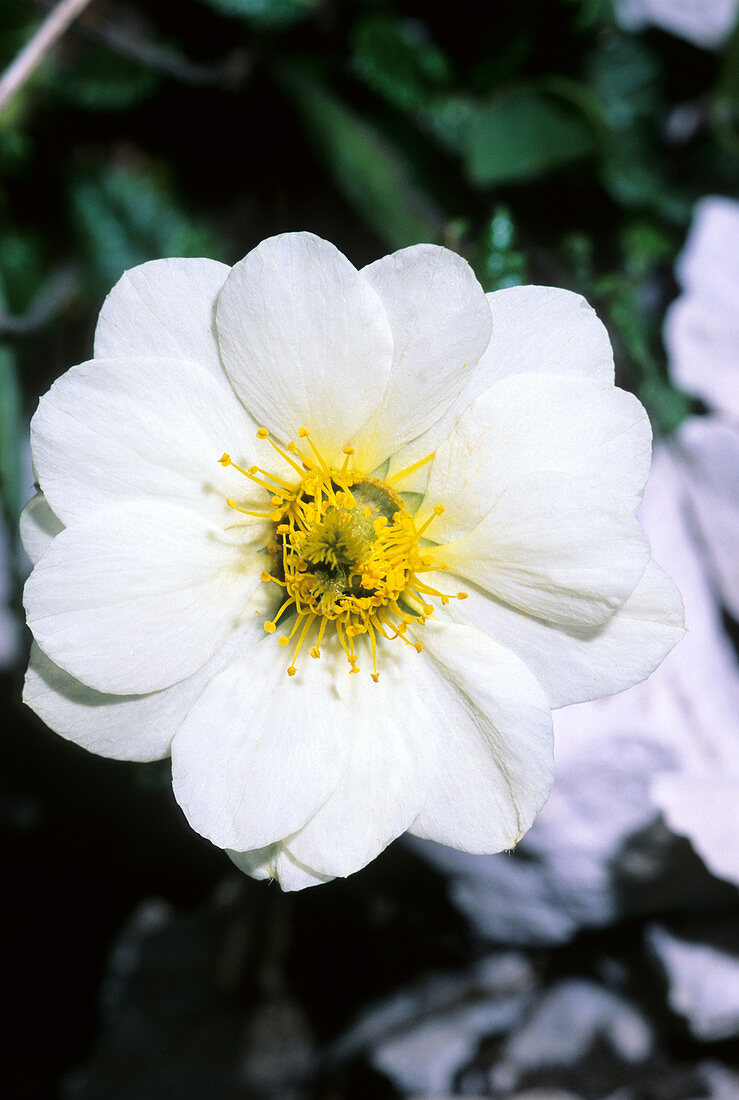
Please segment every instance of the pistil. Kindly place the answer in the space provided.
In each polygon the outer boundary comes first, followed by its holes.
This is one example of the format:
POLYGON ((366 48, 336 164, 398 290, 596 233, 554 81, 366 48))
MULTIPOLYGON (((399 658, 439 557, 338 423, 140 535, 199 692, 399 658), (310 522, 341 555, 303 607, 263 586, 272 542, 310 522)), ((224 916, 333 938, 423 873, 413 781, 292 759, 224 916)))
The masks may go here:
POLYGON ((269 443, 300 477, 294 484, 257 465, 246 469, 233 462, 227 453, 220 460, 222 466, 232 466, 270 496, 271 509, 249 510, 230 498, 228 504, 243 514, 273 521, 272 569, 262 574, 262 582, 275 584, 283 590, 283 600, 275 616, 264 623, 266 633, 275 634, 279 622, 292 611, 296 617, 287 633, 277 639, 282 647, 297 639, 287 675, 296 675, 298 657, 315 624, 318 634, 309 650, 311 658, 319 658, 326 629, 332 623, 352 673, 360 672, 354 639, 367 635, 372 659, 371 679, 379 681, 377 634, 388 640, 398 638, 420 652, 423 644, 405 637, 409 628, 422 626, 435 609, 428 596, 447 604, 450 598, 464 598, 466 594, 447 595, 423 583, 417 575, 433 567, 429 558, 423 556, 418 544, 435 518, 444 513, 440 504, 419 528, 392 484, 434 458, 430 455, 383 482, 363 474, 353 467, 354 449, 345 446, 341 468, 333 468, 312 441, 308 428, 300 428, 299 439, 307 441, 310 457, 292 441, 285 450, 271 440, 266 429, 260 428, 256 437, 269 443))

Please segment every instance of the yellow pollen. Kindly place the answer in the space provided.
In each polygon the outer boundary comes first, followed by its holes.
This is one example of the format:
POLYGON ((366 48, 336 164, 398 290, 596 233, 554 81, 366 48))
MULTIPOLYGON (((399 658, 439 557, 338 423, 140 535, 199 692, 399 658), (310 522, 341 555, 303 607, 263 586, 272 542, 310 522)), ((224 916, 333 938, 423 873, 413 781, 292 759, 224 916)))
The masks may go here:
POLYGON ((283 601, 273 619, 264 620, 265 633, 273 635, 284 616, 286 632, 276 639, 283 649, 294 639, 295 647, 287 673, 294 677, 304 643, 312 659, 319 659, 326 629, 332 625, 352 675, 360 672, 360 652, 372 658, 371 680, 379 682, 377 634, 386 640, 399 639, 420 653, 423 644, 407 637, 408 630, 422 625, 436 611, 429 595, 445 604, 452 598, 466 598, 466 592, 451 596, 423 584, 418 574, 441 568, 419 550, 419 541, 435 518, 444 513, 443 505, 436 505, 424 523, 417 527, 403 500, 391 484, 432 460, 432 454, 382 482, 355 469, 353 447, 343 447, 341 467, 334 467, 313 443, 309 429, 301 427, 297 438, 306 441, 311 455, 303 453, 293 440, 284 448, 274 442, 265 428, 258 428, 257 439, 267 442, 297 472, 294 484, 255 464, 244 470, 225 452, 219 461, 225 467, 232 467, 270 496, 263 510, 253 510, 228 497, 228 505, 241 513, 272 522, 273 532, 268 548, 271 566, 261 574, 261 580, 282 589, 283 601), (367 639, 368 647, 357 652, 356 639, 367 639))

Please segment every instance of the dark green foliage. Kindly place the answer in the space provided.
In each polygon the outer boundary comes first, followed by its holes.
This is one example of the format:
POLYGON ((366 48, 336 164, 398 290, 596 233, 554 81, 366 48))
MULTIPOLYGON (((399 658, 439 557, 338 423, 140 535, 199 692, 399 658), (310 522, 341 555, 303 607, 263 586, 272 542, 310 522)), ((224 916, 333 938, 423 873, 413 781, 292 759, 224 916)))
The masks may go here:
POLYGON ((469 132, 467 155, 467 166, 471 181, 476 184, 485 185, 522 181, 545 174, 571 162, 580 160, 593 152, 595 145, 592 129, 584 115, 566 101, 539 89, 526 87, 508 90, 477 110, 469 132))
MULTIPOLYGON (((690 403, 669 384, 661 333, 664 311, 676 289, 671 274, 696 200, 706 193, 734 194, 739 186, 739 32, 715 56, 659 31, 630 35, 616 26, 610 0, 537 0, 483 10, 464 0, 445 14, 384 0, 166 0, 152 6, 133 1, 129 9, 91 5, 0 114, 0 319, 2 323, 2 482, 5 511, 17 513, 22 493, 17 450, 38 389, 86 354, 99 301, 125 269, 155 257, 207 255, 232 262, 269 233, 308 227, 333 239, 358 263, 421 240, 441 242, 467 255, 488 291, 529 281, 565 286, 589 296, 604 317, 615 342, 620 378, 642 396, 657 427, 670 432, 687 412, 690 403)), ((38 28, 43 10, 20 0, 0 4, 0 63, 7 64, 38 28)))
POLYGON ((359 115, 345 104, 318 79, 304 71, 279 67, 279 79, 292 101, 319 156, 327 162, 332 178, 358 214, 392 250, 422 241, 437 241, 441 238, 444 220, 440 210, 424 190, 410 161, 401 148, 390 140, 372 121, 359 115))
POLYGON ((224 248, 213 232, 186 215, 169 189, 150 173, 116 167, 103 166, 75 176, 70 183, 70 220, 87 260, 91 285, 106 291, 128 269, 149 259, 172 256, 221 258, 224 248))
POLYGON ((67 63, 50 68, 47 82, 50 95, 72 109, 94 112, 113 112, 130 110, 155 94, 161 83, 160 75, 104 47, 92 45, 81 51, 67 63))
POLYGON ((22 402, 14 353, 9 347, 0 343, 0 490, 2 494, 2 510, 13 525, 16 521, 25 502, 23 498, 25 487, 21 459, 24 427, 22 417, 22 402))
POLYGON ((510 210, 504 206, 498 206, 495 211, 482 238, 480 253, 476 258, 475 266, 477 275, 486 291, 492 291, 529 282, 527 261, 524 253, 517 249, 517 232, 510 210))
POLYGON ((449 60, 431 39, 424 25, 417 20, 399 19, 387 13, 358 20, 353 37, 353 65, 358 75, 375 91, 390 103, 407 111, 427 111, 434 97, 454 91, 454 80, 449 60))
POLYGON ((277 29, 289 26, 307 17, 317 7, 317 0, 200 0, 216 12, 226 16, 238 18, 251 23, 256 27, 277 29))

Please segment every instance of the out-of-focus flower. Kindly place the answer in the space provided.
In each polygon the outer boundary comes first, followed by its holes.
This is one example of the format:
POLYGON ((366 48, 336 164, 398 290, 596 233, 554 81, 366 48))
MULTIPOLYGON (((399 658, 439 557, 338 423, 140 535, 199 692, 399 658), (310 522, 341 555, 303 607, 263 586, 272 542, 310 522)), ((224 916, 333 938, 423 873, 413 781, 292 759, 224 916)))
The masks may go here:
POLYGON ((675 272, 684 290, 669 309, 664 329, 671 375, 678 385, 705 400, 715 415, 692 418, 682 426, 678 436, 678 453, 682 460, 693 516, 704 543, 707 562, 722 602, 735 618, 739 619, 739 562, 736 551, 739 532, 739 306, 739 203, 725 198, 707 197, 696 205, 693 226, 675 272))
POLYGON ((33 456, 42 492, 29 505, 22 524, 28 553, 38 563, 26 587, 26 608, 35 640, 24 698, 59 733, 103 755, 145 760, 172 754, 174 792, 193 828, 229 852, 242 870, 295 889, 353 872, 405 830, 478 853, 515 846, 545 801, 552 778, 550 708, 620 690, 647 676, 682 634, 681 597, 657 565, 635 517, 650 459, 650 425, 637 399, 614 388, 612 355, 604 328, 581 298, 563 291, 525 286, 486 297, 464 260, 441 248, 416 245, 358 271, 332 246, 307 233, 266 240, 232 269, 207 260, 152 262, 127 273, 105 301, 96 332, 95 360, 70 369, 43 398, 32 425, 33 456))
POLYGON ((651 24, 658 26, 701 47, 709 49, 718 47, 730 34, 735 22, 738 8, 737 0, 616 0, 615 12, 619 23, 628 30, 640 30, 651 24))
POLYGON ((739 310, 736 303, 739 290, 739 203, 723 197, 706 197, 696 204, 692 229, 676 267, 676 276, 683 292, 668 310, 664 333, 671 375, 677 385, 702 399, 713 410, 739 422, 739 310))
MULTIPOLYGON (((686 835, 711 872, 720 877, 739 882, 736 837, 736 807, 739 802, 739 770, 736 759, 739 670, 706 569, 703 546, 694 522, 684 463, 677 446, 658 447, 640 515, 655 552, 676 580, 685 600, 687 635, 652 677, 627 693, 558 711, 554 717, 557 778, 550 800, 521 848, 525 859, 470 859, 466 855, 429 845, 415 847, 450 876, 452 896, 484 935, 495 940, 528 944, 565 942, 583 927, 598 927, 638 910, 667 904, 663 876, 666 845, 659 823, 661 812, 674 832, 686 835)), ((689 879, 690 868, 679 868, 683 890, 690 880, 691 901, 699 907, 704 882, 689 879)))
MULTIPOLYGON (((739 203, 725 198, 707 197, 696 205, 692 229, 675 271, 684 290, 669 310, 664 328, 670 371, 676 383, 705 400, 715 415, 691 418, 682 425, 675 444, 675 459, 679 462, 686 492, 685 511, 700 543, 706 571, 719 601, 739 619, 739 562, 736 551, 739 534, 739 244, 739 203)), ((726 699, 722 712, 699 725, 692 742, 685 742, 680 765, 654 780, 653 795, 673 830, 685 834, 713 873, 739 884, 739 849, 736 843, 739 797, 739 770, 736 750, 739 733, 739 668, 714 610, 725 653, 718 664, 706 665, 704 691, 710 699, 726 699)))
POLYGON ((453 1088, 461 1070, 473 1060, 482 1040, 502 1037, 510 1028, 517 1028, 539 992, 534 969, 523 954, 503 952, 482 959, 468 970, 449 974, 428 974, 415 984, 403 987, 393 996, 366 1009, 334 1046, 334 1057, 346 1060, 365 1054, 378 1070, 390 1078, 403 1095, 443 1097, 453 1088))
POLYGON ((673 935, 662 926, 654 926, 647 932, 650 945, 660 960, 668 977, 670 1003, 675 1012, 686 1018, 691 1030, 697 1039, 705 1041, 725 1040, 739 1035, 739 958, 710 944, 687 940, 673 935))
POLYGON ((676 454, 681 462, 692 516, 703 543, 707 567, 722 603, 735 619, 739 620, 739 500, 739 429, 733 424, 714 416, 691 417, 681 427, 677 437, 676 454))

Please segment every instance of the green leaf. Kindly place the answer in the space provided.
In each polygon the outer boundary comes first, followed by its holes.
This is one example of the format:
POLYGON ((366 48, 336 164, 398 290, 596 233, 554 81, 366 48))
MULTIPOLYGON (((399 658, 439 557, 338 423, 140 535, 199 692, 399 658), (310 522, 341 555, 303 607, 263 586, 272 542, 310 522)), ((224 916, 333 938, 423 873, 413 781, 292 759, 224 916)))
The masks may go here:
POLYGON ((9 114, 16 113, 14 109, 18 100, 17 96, 8 106, 7 111, 0 115, 0 177, 6 180, 11 177, 18 176, 29 170, 33 152, 33 144, 30 137, 20 129, 11 124, 9 114))
POLYGON ((151 259, 172 256, 221 258, 225 252, 224 244, 204 224, 189 217, 169 189, 149 172, 137 172, 115 166, 94 169, 73 179, 70 190, 72 224, 79 236, 81 247, 88 260, 91 279, 95 289, 109 289, 125 270, 151 259))
POLYGON ((87 111, 123 111, 131 109, 152 95, 160 86, 162 78, 159 74, 101 46, 90 46, 76 54, 72 63, 49 66, 46 70, 46 88, 61 103, 87 111))
POLYGON ((632 36, 612 33, 590 57, 587 79, 593 110, 599 114, 603 124, 598 129, 601 156, 600 168, 603 185, 621 207, 651 211, 667 222, 683 223, 689 218, 690 202, 671 185, 657 156, 660 129, 663 115, 663 73, 660 59, 645 42, 632 36))
POLYGON ((0 306, 11 315, 23 314, 30 308, 41 289, 45 276, 41 247, 35 236, 5 230, 2 234, 2 246, 0 250, 0 306))
POLYGON ((608 25, 613 22, 613 0, 565 0, 565 3, 578 7, 574 25, 575 31, 586 31, 600 24, 608 25))
POLYGON ((301 119, 309 136, 340 190, 362 219, 394 250, 422 241, 438 241, 442 237, 445 219, 441 211, 423 189, 410 162, 403 152, 367 119, 359 115, 326 88, 316 77, 294 67, 281 66, 274 72, 301 119))
POLYGON ((390 103, 404 110, 412 112, 426 109, 430 98, 448 90, 451 84, 451 70, 448 60, 429 37, 423 25, 417 21, 383 14, 373 15, 358 22, 353 35, 353 68, 368 86, 390 103))
POLYGON ((691 201, 669 184, 661 167, 656 160, 652 143, 635 129, 622 134, 614 134, 604 145, 601 162, 601 173, 604 186, 619 204, 629 210, 645 210, 653 212, 666 222, 683 225, 690 219, 691 201))
POLYGON ((269 29, 279 29, 291 26, 311 14, 318 4, 318 0, 200 0, 221 14, 241 19, 258 27, 269 29))
POLYGON ((396 16, 374 14, 358 23, 354 33, 352 67, 359 77, 377 94, 390 104, 411 117, 420 130, 430 132, 440 144, 456 154, 466 147, 467 136, 476 105, 468 93, 455 91, 453 74, 449 60, 431 39, 425 26, 416 19, 400 19, 396 16))
POLYGON ((478 254, 473 259, 473 265, 480 281, 486 291, 490 292, 512 286, 521 285, 529 281, 528 266, 525 254, 516 248, 516 227, 510 210, 502 205, 497 207, 486 228, 478 254))
POLYGON ((479 108, 470 130, 466 169, 472 181, 480 185, 492 185, 538 177, 589 155, 594 150, 594 135, 591 127, 580 111, 564 100, 536 89, 529 88, 510 91, 479 108))
POLYGON ((24 487, 22 483, 21 462, 21 442, 23 434, 21 393, 18 380, 15 356, 7 344, 0 344, 0 489, 3 507, 12 523, 16 522, 24 503, 24 487))
POLYGON ((646 44, 633 36, 621 36, 613 35, 604 40, 604 44, 592 54, 588 71, 588 84, 598 103, 604 119, 612 129, 623 131, 629 129, 637 120, 653 118, 661 104, 661 65, 659 59, 646 44))

